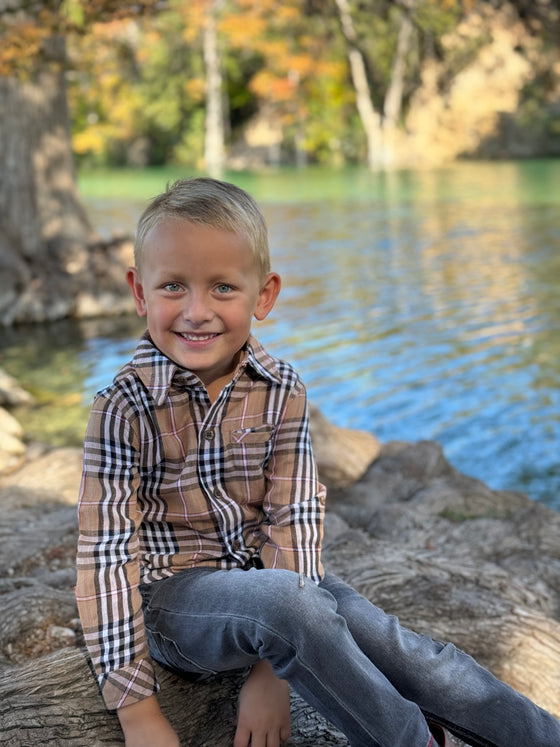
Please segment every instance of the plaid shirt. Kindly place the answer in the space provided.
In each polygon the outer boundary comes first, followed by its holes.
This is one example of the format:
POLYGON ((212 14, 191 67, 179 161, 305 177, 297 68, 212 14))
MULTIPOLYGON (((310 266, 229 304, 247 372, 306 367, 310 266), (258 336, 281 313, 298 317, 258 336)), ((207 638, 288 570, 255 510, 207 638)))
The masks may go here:
POLYGON ((139 584, 155 582, 188 567, 206 566, 224 569, 244 566, 256 555, 265 567, 289 569, 318 581, 323 573, 320 557, 325 490, 318 482, 309 434, 306 393, 301 380, 290 365, 270 356, 252 336, 248 340, 246 357, 213 405, 199 379, 164 356, 146 335, 138 345, 134 358, 117 375, 112 385, 96 395, 85 438, 84 466, 79 507, 80 532, 77 561, 78 576, 76 594, 86 642, 107 708, 118 708, 155 693, 157 685, 146 642, 139 584))

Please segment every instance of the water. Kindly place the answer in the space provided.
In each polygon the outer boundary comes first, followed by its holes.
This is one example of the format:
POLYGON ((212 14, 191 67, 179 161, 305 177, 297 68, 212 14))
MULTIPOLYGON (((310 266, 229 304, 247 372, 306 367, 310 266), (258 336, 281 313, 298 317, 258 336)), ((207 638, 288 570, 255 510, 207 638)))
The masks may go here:
MULTIPOLYGON (((283 277, 283 290, 271 317, 254 330, 271 351, 294 362, 307 384, 310 399, 336 424, 370 430, 383 441, 433 439, 442 443, 447 457, 457 468, 488 483, 491 487, 520 490, 560 510, 560 396, 557 385, 560 368, 560 297, 557 291, 560 274, 560 162, 461 164, 435 171, 374 175, 361 171, 330 172, 316 171, 236 176, 232 178, 260 200, 269 224, 274 267, 283 277)), ((26 416, 26 426, 55 442, 79 442, 92 393, 109 381, 116 369, 130 357, 143 322, 132 318, 94 322, 65 322, 35 330, 6 332, 0 350, 0 365, 24 378, 45 404, 26 416)), ((98 198, 90 181, 87 199, 95 222, 105 233, 117 228, 131 232, 142 205, 136 192, 133 199, 98 198)), ((156 185, 146 183, 146 197, 158 192, 167 179, 156 185)), ((106 175, 104 194, 111 194, 111 178, 106 175)))

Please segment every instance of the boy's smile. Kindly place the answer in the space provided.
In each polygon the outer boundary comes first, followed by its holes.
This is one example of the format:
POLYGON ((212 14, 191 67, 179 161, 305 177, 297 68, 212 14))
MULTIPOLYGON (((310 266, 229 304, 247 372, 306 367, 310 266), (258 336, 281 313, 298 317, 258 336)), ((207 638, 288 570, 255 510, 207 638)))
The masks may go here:
POLYGON ((249 241, 242 235, 170 217, 162 221, 151 230, 145 239, 140 267, 128 270, 127 279, 135 298, 138 314, 147 317, 148 330, 155 345, 175 363, 194 372, 210 391, 219 391, 231 376, 239 360, 239 355, 250 333, 252 318, 264 319, 274 304, 280 288, 280 278, 273 272, 263 279, 259 275, 249 241))

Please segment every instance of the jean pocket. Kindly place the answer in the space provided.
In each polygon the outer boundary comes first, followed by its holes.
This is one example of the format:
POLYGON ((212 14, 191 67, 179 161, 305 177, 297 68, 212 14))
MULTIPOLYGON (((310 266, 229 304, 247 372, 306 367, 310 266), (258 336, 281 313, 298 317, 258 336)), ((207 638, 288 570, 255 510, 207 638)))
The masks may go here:
POLYGON ((179 649, 175 641, 157 632, 147 630, 148 643, 151 657, 163 667, 192 681, 201 681, 215 677, 219 673, 202 665, 191 658, 184 655, 179 649))

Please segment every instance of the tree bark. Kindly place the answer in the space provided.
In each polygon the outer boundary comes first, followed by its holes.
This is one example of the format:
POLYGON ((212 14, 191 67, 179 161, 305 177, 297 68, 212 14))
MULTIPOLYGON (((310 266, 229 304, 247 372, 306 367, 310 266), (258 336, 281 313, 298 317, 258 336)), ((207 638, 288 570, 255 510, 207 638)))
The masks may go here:
POLYGON ((383 122, 384 126, 397 126, 402 108, 402 104, 406 66, 406 61, 410 48, 413 29, 412 12, 411 6, 403 9, 398 36, 397 47, 393 61, 392 68, 391 77, 384 101, 383 116, 383 122))
POLYGON ((71 149, 64 66, 65 48, 64 38, 53 36, 45 43, 44 58, 27 80, 0 77, 0 169, 3 175, 0 185, 0 320, 5 324, 21 321, 53 319, 68 315, 72 311, 74 300, 73 276, 83 260, 84 249, 93 237, 93 232, 77 191, 73 155, 71 149))
POLYGON ((44 43, 41 57, 35 60, 33 69, 20 76, 0 77, 0 255, 0 327, 20 323, 49 321, 74 315, 82 317, 130 312, 134 309, 125 279, 125 268, 133 263, 131 239, 100 241, 93 230, 78 192, 70 134, 65 75, 65 39, 60 36, 51 36, 44 43))
POLYGON ((403 9, 399 29, 396 52, 393 61, 391 75, 384 102, 382 127, 383 135, 383 156, 385 168, 390 168, 395 165, 395 138, 400 116, 401 116, 407 58, 410 48, 413 30, 412 8, 410 5, 403 9))

